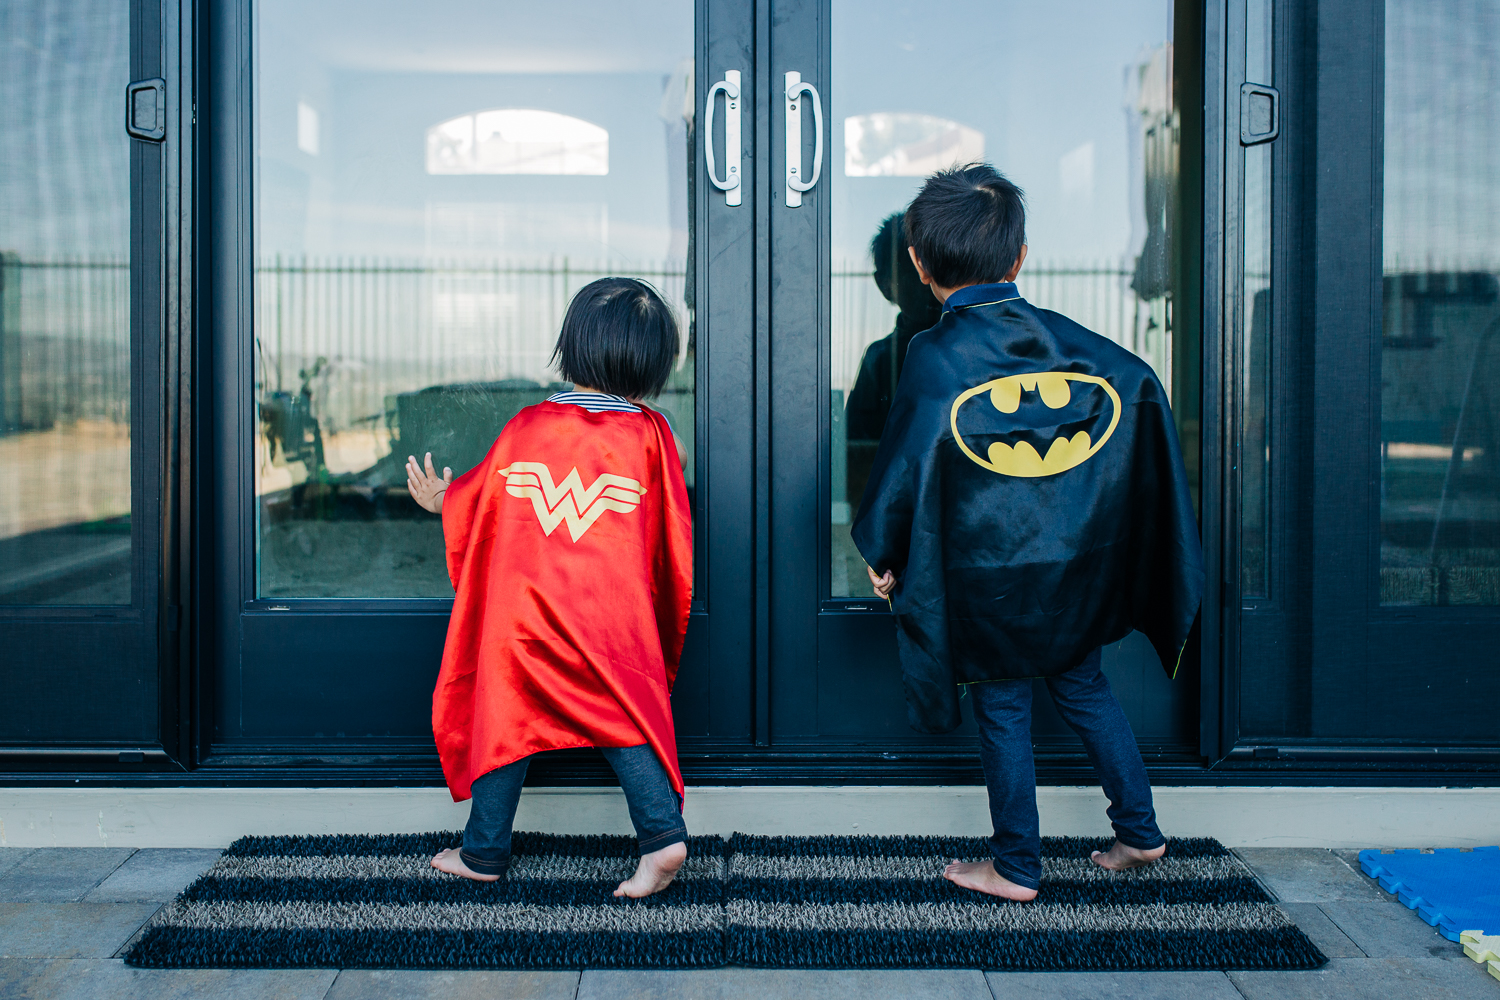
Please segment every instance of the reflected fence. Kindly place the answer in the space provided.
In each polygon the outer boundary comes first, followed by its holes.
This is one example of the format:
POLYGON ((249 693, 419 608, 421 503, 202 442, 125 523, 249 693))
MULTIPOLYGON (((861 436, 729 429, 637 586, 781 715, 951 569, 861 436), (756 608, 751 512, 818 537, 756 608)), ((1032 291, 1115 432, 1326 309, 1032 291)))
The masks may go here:
MULTIPOLYGON (((556 377, 549 360, 568 302, 582 285, 605 274, 649 280, 677 311, 686 331, 685 270, 664 264, 629 267, 561 259, 527 263, 412 262, 340 257, 264 261, 255 274, 257 394, 307 392, 319 423, 330 433, 385 421, 394 395, 435 385, 515 379, 546 385, 556 377)), ((73 259, 25 260, 8 253, 0 257, 0 422, 6 430, 41 429, 80 420, 128 423, 130 400, 129 343, 129 266, 125 261, 73 259)), ((1141 301, 1130 288, 1131 270, 1115 264, 1036 265, 1026 268, 1020 289, 1032 303, 1058 311, 1147 358, 1167 380, 1169 318, 1161 300, 1141 301)), ((881 296, 869 269, 845 264, 832 273, 832 385, 848 389, 867 345, 892 330, 896 310, 881 296)))
MULTIPOLYGON (((1138 297, 1130 286, 1135 271, 1112 261, 1068 263, 1028 263, 1018 280, 1018 291, 1033 305, 1057 311, 1146 359, 1170 388, 1171 316, 1167 299, 1146 300, 1138 297)), ((847 263, 832 272, 831 345, 831 388, 846 392, 852 387, 866 346, 892 332, 898 310, 879 293, 871 271, 847 263)))
POLYGON ((128 261, 59 258, 27 261, 12 253, 0 253, 0 432, 49 430, 60 424, 87 422, 128 425, 130 410, 130 274, 128 261))

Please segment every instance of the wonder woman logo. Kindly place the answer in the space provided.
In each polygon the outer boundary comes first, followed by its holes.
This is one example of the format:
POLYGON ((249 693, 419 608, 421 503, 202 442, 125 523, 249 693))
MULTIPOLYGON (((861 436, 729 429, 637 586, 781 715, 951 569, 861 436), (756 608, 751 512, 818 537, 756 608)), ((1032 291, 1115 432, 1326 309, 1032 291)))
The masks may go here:
POLYGON ((536 462, 515 462, 495 474, 507 476, 507 492, 512 496, 529 499, 546 536, 550 535, 565 520, 574 543, 607 511, 630 513, 636 510, 646 490, 638 481, 613 474, 601 474, 588 489, 584 489, 576 466, 559 484, 554 484, 548 465, 536 462))

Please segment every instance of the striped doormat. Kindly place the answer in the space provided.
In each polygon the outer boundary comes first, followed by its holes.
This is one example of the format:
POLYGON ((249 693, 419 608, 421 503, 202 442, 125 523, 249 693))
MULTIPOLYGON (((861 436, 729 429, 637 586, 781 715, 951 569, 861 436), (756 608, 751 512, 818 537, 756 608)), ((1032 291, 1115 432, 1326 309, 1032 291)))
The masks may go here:
POLYGON ((702 968, 729 964, 777 968, 975 968, 1001 970, 1307 969, 1327 960, 1273 903, 1242 863, 1213 839, 1172 840, 1165 861, 1133 872, 1107 873, 1090 862, 1089 851, 1108 847, 1107 839, 1044 839, 1044 884, 1036 902, 1016 904, 962 890, 940 877, 947 860, 988 858, 985 840, 912 837, 694 837, 684 869, 669 890, 644 900, 618 900, 610 893, 635 867, 634 838, 515 834, 511 872, 498 883, 477 883, 438 873, 427 864, 432 854, 459 841, 458 833, 419 835, 244 838, 146 925, 126 954, 126 962, 142 967, 487 969, 702 968))

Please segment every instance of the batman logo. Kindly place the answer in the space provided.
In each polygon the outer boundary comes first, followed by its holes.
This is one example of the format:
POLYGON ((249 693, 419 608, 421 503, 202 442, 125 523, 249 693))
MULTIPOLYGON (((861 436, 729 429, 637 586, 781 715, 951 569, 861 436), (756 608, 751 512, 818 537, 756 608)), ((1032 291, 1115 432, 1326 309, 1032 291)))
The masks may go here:
POLYGON ((986 382, 962 392, 953 403, 950 420, 953 437, 961 451, 977 464, 999 475, 1028 478, 1051 476, 1078 467, 1099 451, 1113 434, 1120 420, 1121 402, 1116 390, 1103 378, 1085 374, 1052 371, 1012 375, 986 382), (972 439, 989 439, 984 458, 965 441, 965 435, 972 439), (987 393, 991 408, 980 403, 964 408, 971 399, 987 393), (1107 425, 1098 430, 1104 419, 1105 396, 1109 408, 1107 425), (964 415, 965 432, 959 430, 961 409, 964 415), (1090 431, 1099 435, 1095 442, 1090 431), (1093 386, 1103 390, 1102 396, 1093 386))

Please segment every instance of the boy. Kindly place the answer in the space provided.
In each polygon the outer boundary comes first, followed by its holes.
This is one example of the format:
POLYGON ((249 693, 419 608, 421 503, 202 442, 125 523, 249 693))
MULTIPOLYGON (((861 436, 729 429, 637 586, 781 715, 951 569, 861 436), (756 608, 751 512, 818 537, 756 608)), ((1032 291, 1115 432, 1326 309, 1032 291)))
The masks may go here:
POLYGON ((1060 315, 1028 305, 1013 285, 1026 257, 1022 192, 990 166, 975 164, 932 176, 905 214, 906 236, 918 275, 944 307, 937 325, 913 338, 853 531, 878 596, 889 600, 896 619, 911 724, 921 732, 948 732, 960 724, 958 684, 972 696, 994 828, 991 862, 949 864, 945 876, 962 886, 1017 901, 1034 899, 1040 886, 1040 841, 1030 734, 1031 679, 1043 677, 1060 714, 1081 737, 1107 794, 1116 843, 1093 860, 1109 870, 1148 864, 1166 853, 1145 770, 1128 722, 1100 669, 1100 648, 1140 628, 1173 675, 1201 598, 1204 576, 1197 527, 1165 390, 1144 361, 1060 315))

